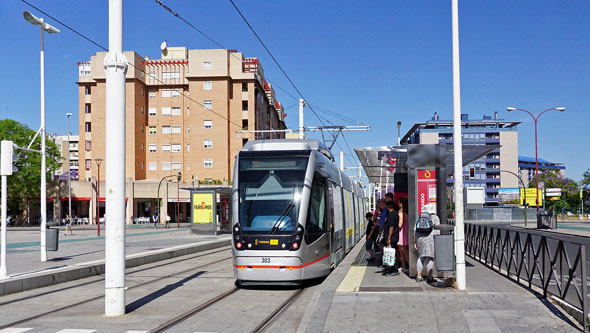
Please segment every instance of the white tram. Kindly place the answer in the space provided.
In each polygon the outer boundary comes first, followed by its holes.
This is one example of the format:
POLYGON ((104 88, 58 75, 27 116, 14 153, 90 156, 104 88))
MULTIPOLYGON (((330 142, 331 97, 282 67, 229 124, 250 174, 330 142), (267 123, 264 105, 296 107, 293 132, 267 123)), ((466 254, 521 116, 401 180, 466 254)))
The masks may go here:
POLYGON ((234 271, 237 283, 259 282, 299 283, 303 280, 326 276, 343 258, 362 237, 365 226, 364 218, 367 206, 362 189, 338 169, 329 150, 316 140, 259 140, 248 142, 239 153, 235 162, 233 197, 232 247, 234 271))

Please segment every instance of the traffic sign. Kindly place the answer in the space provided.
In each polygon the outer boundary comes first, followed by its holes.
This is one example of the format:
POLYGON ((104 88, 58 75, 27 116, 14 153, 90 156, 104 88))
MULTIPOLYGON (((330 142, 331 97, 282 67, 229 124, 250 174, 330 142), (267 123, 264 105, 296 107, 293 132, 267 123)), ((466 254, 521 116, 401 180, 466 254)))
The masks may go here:
POLYGON ((545 195, 549 197, 560 197, 561 195, 561 188, 546 188, 545 191, 545 195))

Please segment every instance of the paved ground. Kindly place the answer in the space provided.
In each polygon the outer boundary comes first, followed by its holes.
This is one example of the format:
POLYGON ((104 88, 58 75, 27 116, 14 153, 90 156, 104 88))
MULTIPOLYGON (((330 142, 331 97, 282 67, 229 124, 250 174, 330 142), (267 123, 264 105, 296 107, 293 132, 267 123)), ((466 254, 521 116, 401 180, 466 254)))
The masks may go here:
POLYGON ((300 331, 313 332, 363 332, 376 331, 401 332, 547 332, 565 332, 580 331, 579 325, 553 304, 537 297, 533 292, 505 278, 473 260, 468 258, 467 273, 467 291, 458 291, 439 283, 430 286, 424 282, 417 282, 404 274, 394 277, 381 276, 380 269, 374 266, 367 266, 363 246, 359 245, 345 260, 350 268, 343 272, 336 272, 324 282, 325 286, 320 292, 316 292, 315 301, 307 311, 308 316, 300 327, 300 331))

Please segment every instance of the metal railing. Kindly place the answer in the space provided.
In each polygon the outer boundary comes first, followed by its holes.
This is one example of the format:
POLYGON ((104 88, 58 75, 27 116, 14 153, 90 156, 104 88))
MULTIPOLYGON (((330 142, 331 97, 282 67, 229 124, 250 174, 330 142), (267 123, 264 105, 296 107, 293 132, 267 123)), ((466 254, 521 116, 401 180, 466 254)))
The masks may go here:
POLYGON ((583 324, 585 333, 588 327, 586 318, 588 314, 587 277, 586 246, 573 236, 552 234, 547 232, 497 225, 465 223, 465 248, 466 254, 508 278, 520 283, 528 284, 529 289, 533 286, 540 288, 545 298, 551 294, 579 311, 578 315, 571 313, 575 318, 583 324))

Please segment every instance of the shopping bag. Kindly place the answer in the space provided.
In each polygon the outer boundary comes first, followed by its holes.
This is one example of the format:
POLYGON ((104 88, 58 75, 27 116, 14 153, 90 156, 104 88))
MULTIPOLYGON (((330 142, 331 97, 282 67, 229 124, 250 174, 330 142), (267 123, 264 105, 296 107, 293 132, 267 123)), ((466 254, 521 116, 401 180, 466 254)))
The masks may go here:
POLYGON ((396 249, 389 246, 388 246, 383 249, 383 265, 392 266, 396 265, 395 264, 396 256, 396 249))

